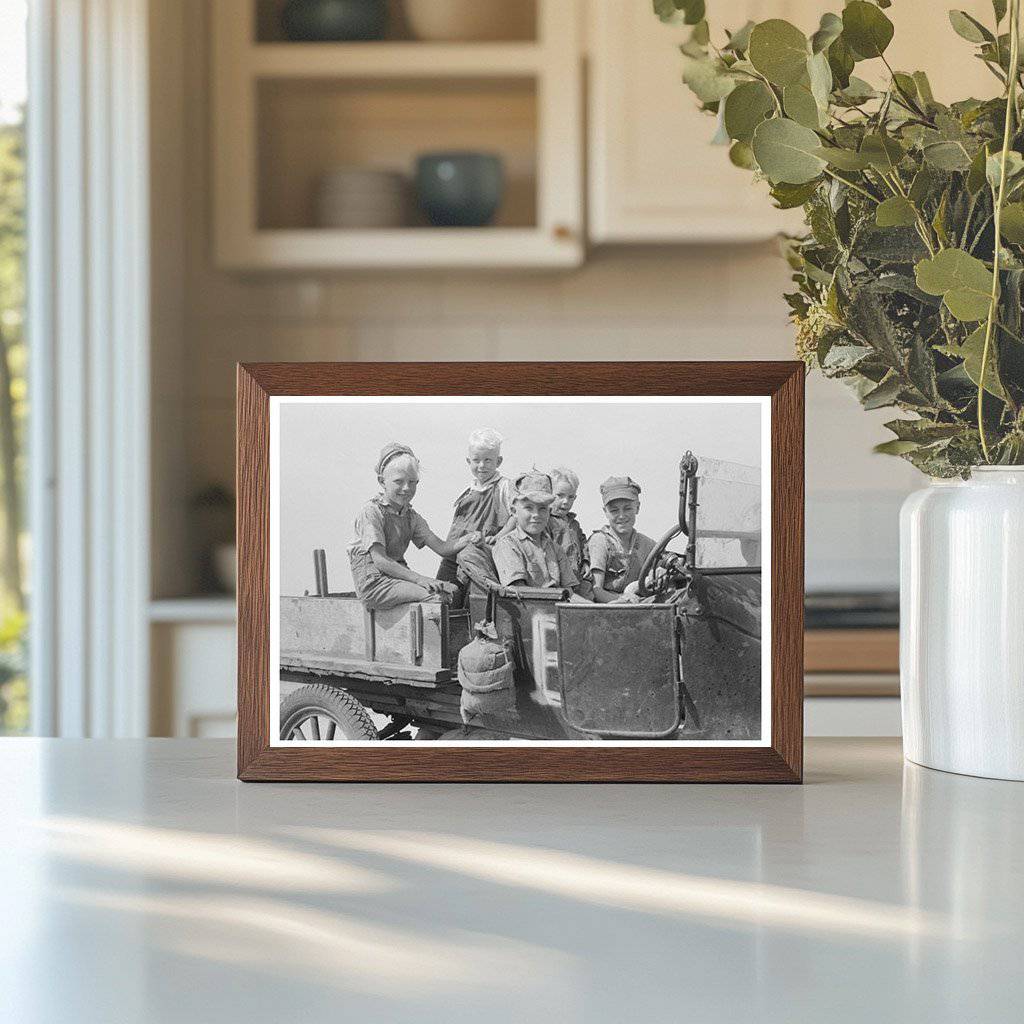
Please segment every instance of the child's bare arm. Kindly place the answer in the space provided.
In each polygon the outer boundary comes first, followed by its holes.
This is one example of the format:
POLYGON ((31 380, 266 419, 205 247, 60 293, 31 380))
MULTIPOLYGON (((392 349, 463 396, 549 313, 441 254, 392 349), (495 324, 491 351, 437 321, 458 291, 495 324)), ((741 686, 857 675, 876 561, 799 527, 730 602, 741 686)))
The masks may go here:
POLYGON ((431 532, 424 540, 425 545, 436 554, 445 557, 455 556, 465 547, 473 543, 479 543, 482 539, 482 533, 477 530, 462 536, 451 542, 443 541, 431 532))
POLYGON ((621 595, 611 591, 605 590, 603 586, 605 575, 605 569, 592 568, 594 599, 595 603, 612 603, 617 601, 621 595))

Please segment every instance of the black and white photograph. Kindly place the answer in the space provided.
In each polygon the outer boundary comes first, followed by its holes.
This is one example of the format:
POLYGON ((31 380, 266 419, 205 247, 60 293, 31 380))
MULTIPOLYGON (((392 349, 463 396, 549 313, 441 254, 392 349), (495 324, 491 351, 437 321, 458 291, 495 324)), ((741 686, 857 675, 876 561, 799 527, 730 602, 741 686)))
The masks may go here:
POLYGON ((273 397, 270 407, 271 745, 348 745, 387 742, 765 746, 772 735, 767 613, 770 603, 769 401, 762 397, 273 397))

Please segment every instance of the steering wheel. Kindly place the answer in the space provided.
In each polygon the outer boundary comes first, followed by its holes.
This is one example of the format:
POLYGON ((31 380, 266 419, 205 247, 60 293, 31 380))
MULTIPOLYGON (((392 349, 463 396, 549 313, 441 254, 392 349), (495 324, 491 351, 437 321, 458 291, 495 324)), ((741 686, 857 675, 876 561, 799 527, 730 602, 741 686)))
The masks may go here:
POLYGON ((641 597, 648 597, 656 592, 655 581, 656 571, 664 556, 669 543, 682 532, 682 528, 677 523, 666 532, 656 544, 645 560, 639 574, 637 594, 641 597))

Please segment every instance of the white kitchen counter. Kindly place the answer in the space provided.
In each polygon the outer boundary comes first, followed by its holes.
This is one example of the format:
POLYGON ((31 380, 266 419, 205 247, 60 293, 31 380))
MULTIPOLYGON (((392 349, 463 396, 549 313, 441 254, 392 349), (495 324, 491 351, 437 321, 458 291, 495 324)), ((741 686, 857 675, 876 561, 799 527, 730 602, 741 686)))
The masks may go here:
POLYGON ((867 1022, 1002 1022, 1020 1019, 1024 998, 1024 785, 947 775, 903 763, 895 740, 809 740, 805 786, 243 785, 234 780, 234 747, 229 741, 0 741, 0 1022, 50 1022, 357 1022, 646 1021, 867 1022))

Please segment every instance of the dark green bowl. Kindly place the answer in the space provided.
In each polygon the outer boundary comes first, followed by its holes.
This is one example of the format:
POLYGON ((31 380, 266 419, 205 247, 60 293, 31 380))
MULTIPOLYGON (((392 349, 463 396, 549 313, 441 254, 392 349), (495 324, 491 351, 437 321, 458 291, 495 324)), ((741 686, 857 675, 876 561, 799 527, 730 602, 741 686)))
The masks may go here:
POLYGON ((289 40, 314 42, 353 41, 368 41, 383 38, 387 25, 387 0, 288 0, 281 13, 281 21, 284 34, 289 40))
POLYGON ((439 152, 424 154, 417 159, 415 182, 418 200, 431 223, 436 226, 471 227, 484 226, 491 222, 500 204, 504 190, 504 172, 502 159, 496 154, 476 152, 439 152))

